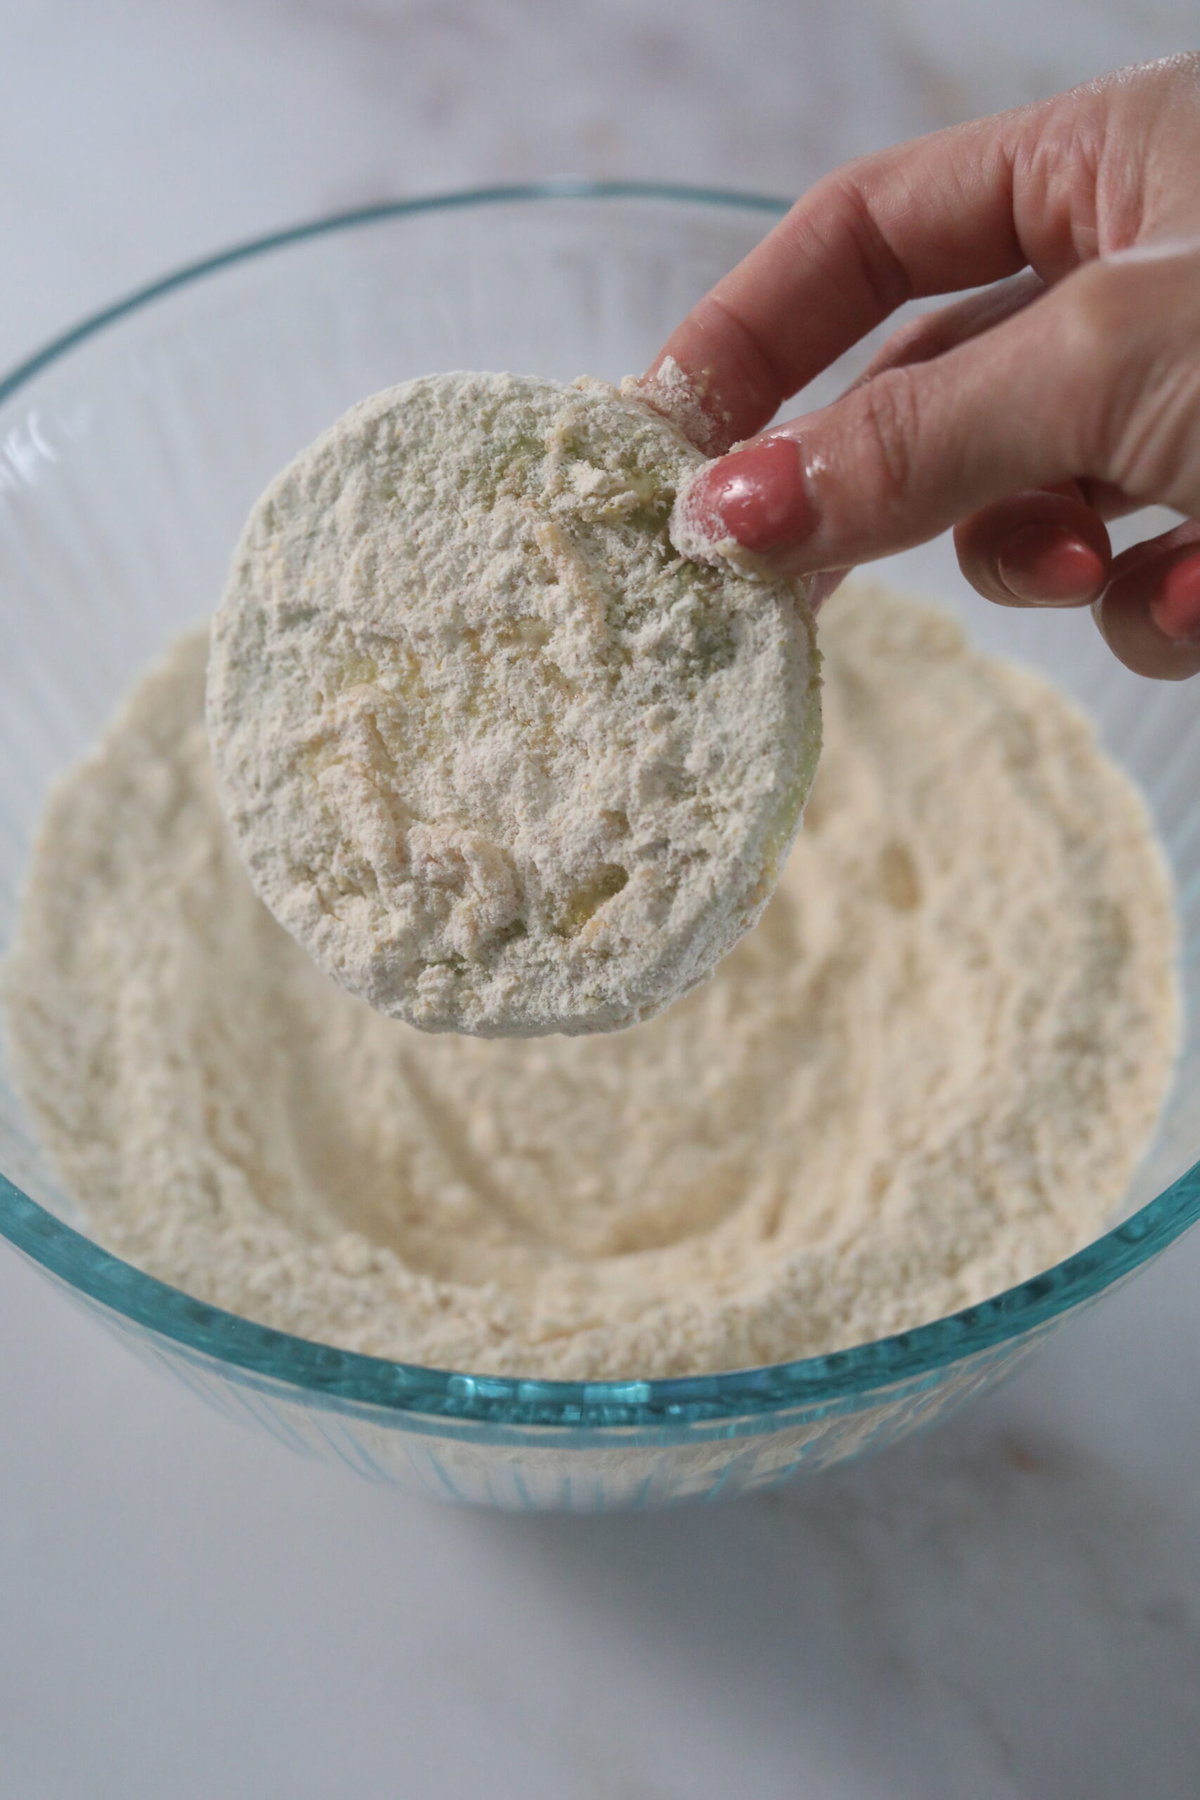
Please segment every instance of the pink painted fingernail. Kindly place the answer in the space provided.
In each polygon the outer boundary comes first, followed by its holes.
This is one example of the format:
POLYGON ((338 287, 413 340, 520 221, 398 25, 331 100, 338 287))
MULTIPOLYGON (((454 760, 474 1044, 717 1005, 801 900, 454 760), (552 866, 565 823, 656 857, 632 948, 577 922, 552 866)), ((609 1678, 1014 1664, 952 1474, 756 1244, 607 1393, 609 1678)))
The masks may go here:
POLYGON ((717 460, 695 483, 688 497, 689 525, 712 541, 730 538, 750 552, 763 553, 802 542, 816 527, 816 515, 805 486, 799 448, 794 438, 773 437, 717 460))
POLYGON ((1192 551, 1171 564, 1161 577, 1158 593, 1150 606, 1151 617, 1165 636, 1179 643, 1189 645, 1200 643, 1200 552, 1192 551))
POLYGON ((998 552, 996 567, 1001 580, 1013 597, 1026 603, 1051 605, 1082 602, 1095 598, 1103 587, 1106 570, 1104 560, 1094 548, 1059 525, 1036 521, 1015 532, 998 552))

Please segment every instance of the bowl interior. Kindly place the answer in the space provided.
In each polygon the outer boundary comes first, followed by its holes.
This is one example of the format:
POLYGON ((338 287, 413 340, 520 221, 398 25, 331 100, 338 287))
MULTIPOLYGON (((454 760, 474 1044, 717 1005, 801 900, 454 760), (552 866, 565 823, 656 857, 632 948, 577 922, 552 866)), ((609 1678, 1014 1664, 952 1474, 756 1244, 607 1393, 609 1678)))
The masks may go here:
MULTIPOLYGON (((766 201, 625 191, 481 197, 385 210, 289 235, 162 284, 154 296, 114 312, 13 377, 0 394, 0 952, 11 937, 32 836, 49 781, 86 750, 139 670, 178 630, 212 610, 242 518, 267 480, 291 455, 358 397, 414 374, 452 368, 508 369, 566 379, 584 371, 612 378, 640 368, 690 303, 757 241, 779 209, 766 201)), ((1145 789, 1178 883, 1186 993, 1186 1043, 1161 1125, 1117 1216, 1139 1210, 1200 1159, 1200 706, 1187 684, 1147 684, 1116 666, 1086 618, 990 609, 966 590, 943 543, 898 560, 889 575, 944 600, 981 644, 1041 668, 1080 699, 1097 720, 1105 744, 1145 789)), ((74 1209, 51 1177, 0 1062, 0 1171, 52 1214, 74 1222, 74 1209)), ((832 396, 870 355, 877 333, 815 384, 810 403, 832 396)), ((1174 1233, 1169 1208, 1153 1227, 1165 1240, 1174 1233)))

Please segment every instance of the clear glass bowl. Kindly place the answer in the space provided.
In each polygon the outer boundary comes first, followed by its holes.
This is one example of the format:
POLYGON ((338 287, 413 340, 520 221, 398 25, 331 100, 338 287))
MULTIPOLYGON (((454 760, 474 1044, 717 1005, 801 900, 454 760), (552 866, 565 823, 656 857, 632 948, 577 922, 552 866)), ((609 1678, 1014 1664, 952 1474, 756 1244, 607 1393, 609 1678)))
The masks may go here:
MULTIPOLYGON (((273 471, 355 399, 414 373, 458 367, 615 376, 641 367, 685 308, 758 239, 782 206, 764 198, 644 186, 560 186, 468 194, 358 211, 247 245, 169 277, 80 326, 0 382, 0 946, 12 932, 28 850, 48 780, 85 750, 138 670, 179 628, 211 611, 241 519, 273 471)), ((1108 746, 1146 788, 1179 882, 1187 989, 1187 1043, 1160 1130, 1112 1231, 1066 1262, 977 1307, 899 1335, 821 1358, 692 1379, 574 1384, 504 1379, 390 1363, 287 1336, 200 1303, 107 1254, 72 1224, 74 1209, 49 1176, 11 1085, 0 1079, 0 1230, 70 1296, 225 1412, 255 1421, 305 1454, 338 1457, 366 1475, 448 1497, 509 1507, 589 1511, 737 1494, 880 1447, 936 1419, 1009 1370, 1042 1338, 1154 1257, 1200 1215, 1200 694, 1195 687, 1145 684, 1116 667, 1085 620, 1003 613, 967 598, 965 613, 974 638, 1043 667, 1094 712, 1108 746)), ((827 392, 871 349, 869 344, 824 383, 827 392)))

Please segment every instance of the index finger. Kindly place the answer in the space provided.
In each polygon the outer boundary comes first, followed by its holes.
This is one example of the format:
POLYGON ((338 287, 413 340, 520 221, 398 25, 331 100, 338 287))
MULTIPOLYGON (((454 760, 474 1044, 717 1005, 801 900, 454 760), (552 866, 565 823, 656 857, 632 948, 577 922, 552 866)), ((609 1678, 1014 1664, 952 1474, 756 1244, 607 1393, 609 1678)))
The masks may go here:
POLYGON ((1106 84, 1090 84, 1043 102, 945 129, 846 164, 811 188, 756 248, 712 289, 677 327, 650 368, 648 388, 665 364, 665 387, 687 385, 712 426, 705 449, 721 449, 760 430, 786 400, 906 300, 994 282, 1030 264, 1047 281, 1065 273, 1096 245, 1094 151, 1105 132, 1110 104, 1106 84))

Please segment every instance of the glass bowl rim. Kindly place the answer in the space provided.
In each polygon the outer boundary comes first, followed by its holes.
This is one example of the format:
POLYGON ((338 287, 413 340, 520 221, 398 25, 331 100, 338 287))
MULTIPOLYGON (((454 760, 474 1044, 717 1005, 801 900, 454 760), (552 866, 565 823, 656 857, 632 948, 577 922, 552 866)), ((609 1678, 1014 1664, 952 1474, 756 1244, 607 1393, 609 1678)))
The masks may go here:
MULTIPOLYGON (((930 1378, 958 1361, 1002 1348, 1035 1329, 1047 1326, 1143 1265, 1200 1218, 1200 1160, 1150 1202, 1072 1256, 979 1304, 900 1333, 834 1352, 778 1364, 686 1377, 565 1381, 473 1374, 373 1357, 284 1333, 207 1304, 128 1264, 61 1220, 0 1173, 0 1236, 86 1299, 183 1348, 256 1377, 302 1389, 318 1404, 344 1404, 465 1421, 591 1429, 714 1422, 807 1406, 839 1411, 879 1389, 930 1378)), ((791 203, 775 196, 671 183, 567 179, 458 190, 342 211, 252 239, 182 266, 83 319, 0 377, 0 403, 7 402, 41 372, 108 327, 182 288, 243 262, 322 236, 427 213, 511 203, 635 200, 742 210, 780 218, 791 203)))

